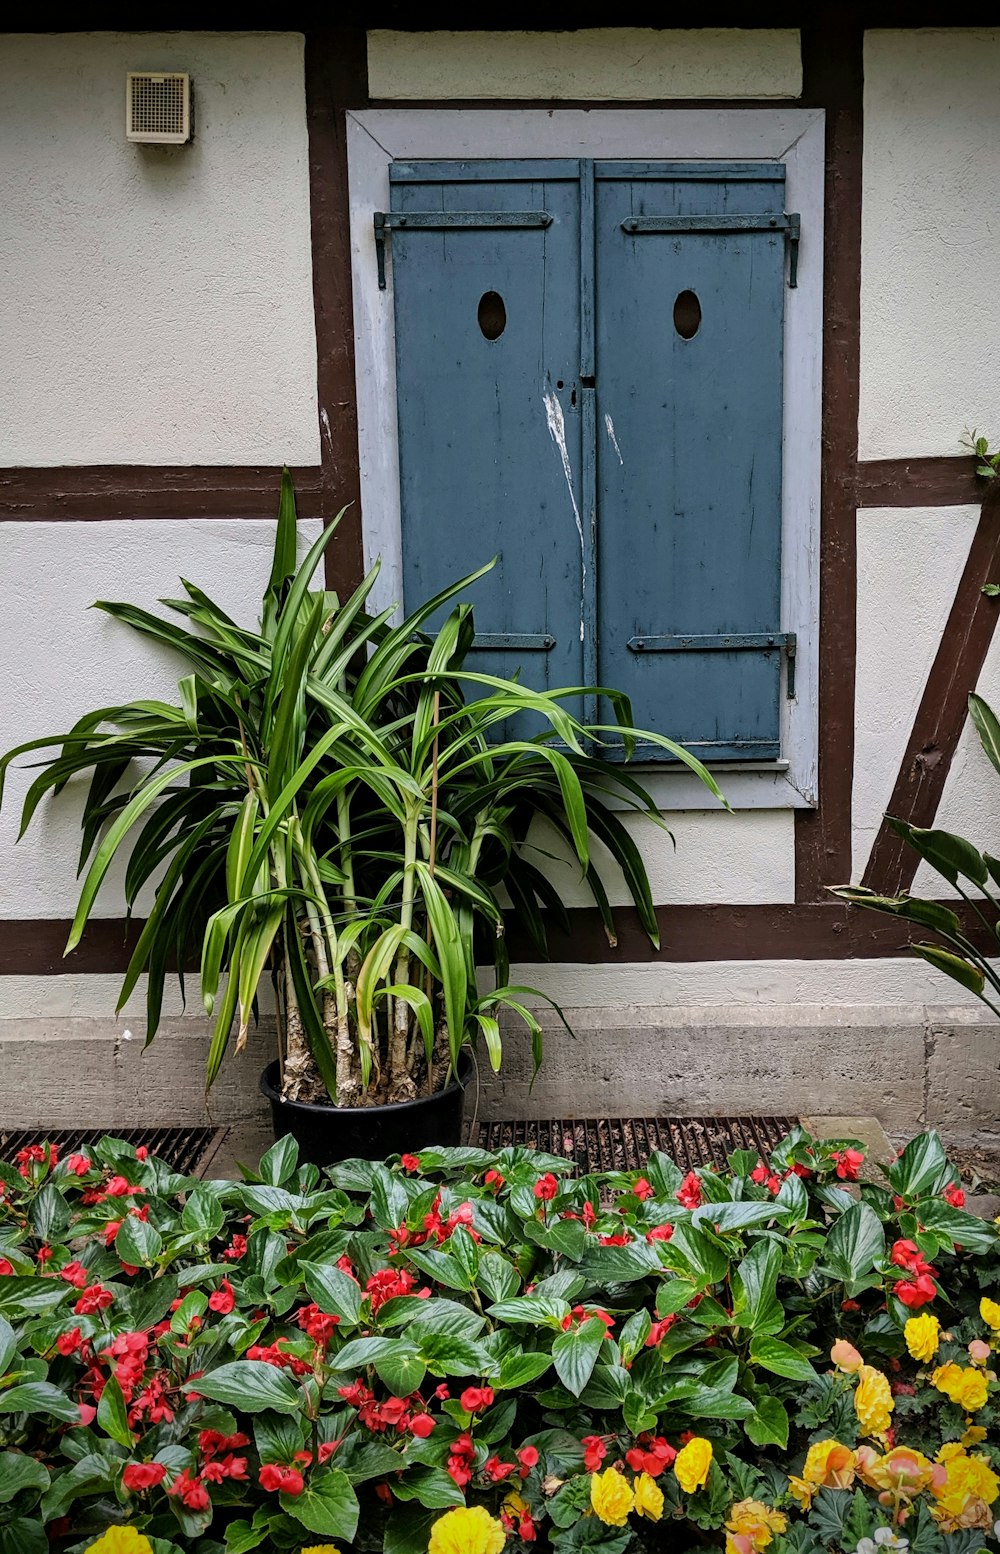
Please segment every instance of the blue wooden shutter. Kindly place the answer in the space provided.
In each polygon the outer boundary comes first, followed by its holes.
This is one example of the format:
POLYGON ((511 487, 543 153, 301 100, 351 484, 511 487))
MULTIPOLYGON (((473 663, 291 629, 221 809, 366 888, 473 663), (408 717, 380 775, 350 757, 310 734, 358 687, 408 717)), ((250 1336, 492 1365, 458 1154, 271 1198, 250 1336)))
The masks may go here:
POLYGON ((410 608, 498 554, 498 565, 472 591, 478 645, 467 663, 474 670, 508 676, 520 671, 521 681, 537 689, 584 683, 581 620, 584 562, 581 474, 581 412, 576 384, 581 332, 579 162, 393 164, 391 170, 391 276, 395 315, 404 598, 410 608))
MULTIPOLYGON (((636 722, 685 743, 706 759, 772 759, 780 755, 782 363, 787 238, 797 241, 797 218, 784 214, 784 167, 773 163, 607 163, 540 161, 392 164, 390 211, 375 224, 392 235, 405 600, 412 606, 497 553, 500 563, 475 589, 477 648, 470 666, 544 687, 600 682, 629 692, 636 722)), ((787 277, 794 285, 794 245, 787 277)))
POLYGON ((781 651, 767 642, 779 636, 780 600, 783 318, 786 258, 783 167, 776 164, 616 164, 596 166, 597 296, 599 673, 601 681, 631 694, 636 722, 678 739, 706 759, 769 759, 779 756, 781 651))

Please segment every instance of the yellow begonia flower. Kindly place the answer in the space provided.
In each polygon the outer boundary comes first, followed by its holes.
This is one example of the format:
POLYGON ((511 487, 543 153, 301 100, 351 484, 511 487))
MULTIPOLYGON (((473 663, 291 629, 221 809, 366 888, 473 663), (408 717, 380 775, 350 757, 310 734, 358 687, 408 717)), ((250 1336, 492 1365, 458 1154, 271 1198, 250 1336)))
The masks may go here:
POLYGON ((849 1488, 854 1481, 856 1461, 854 1451, 831 1438, 812 1444, 807 1453, 801 1476, 791 1475, 789 1479, 790 1492, 803 1510, 808 1510, 813 1496, 819 1488, 849 1488))
POLYGON ((713 1458, 713 1448, 708 1440, 694 1436, 679 1452, 673 1464, 673 1471, 681 1487, 686 1494, 692 1494, 705 1485, 713 1458))
POLYGON ((954 1403, 964 1409, 967 1413, 976 1411, 984 1406, 988 1397, 988 1384, 986 1376, 980 1371, 973 1368, 962 1368, 952 1362, 936 1369, 931 1379, 934 1387, 942 1392, 954 1403))
POLYGON ((960 1440, 962 1446, 967 1447, 980 1444, 986 1440, 988 1432, 985 1427, 976 1425, 970 1425, 966 1430, 960 1440))
POLYGON ((313 1545, 302 1549, 300 1554, 340 1554, 340 1551, 333 1544, 323 1544, 321 1545, 313 1545))
POLYGON ((859 1382, 854 1394, 854 1407, 862 1435, 880 1437, 888 1431, 894 1406, 890 1385, 884 1374, 874 1367, 864 1364, 858 1374, 859 1382))
POLYGON ((908 1319, 904 1328, 904 1336, 908 1351, 913 1359, 926 1363, 930 1362, 936 1353, 940 1342, 940 1324, 938 1318, 929 1312, 908 1319))
POLYGON ((653 1478, 648 1473, 641 1473, 634 1482, 634 1502, 636 1513, 652 1521, 660 1521, 664 1504, 664 1494, 653 1478))
POLYGON ((109 1528, 98 1540, 87 1547, 84 1554, 153 1554, 152 1546, 148 1538, 133 1527, 121 1526, 109 1528))
POLYGON ((954 1441, 943 1444, 936 1455, 935 1461, 939 1463, 946 1464, 950 1461, 958 1457, 964 1456, 964 1448, 960 1442, 954 1441))
POLYGON ((932 1515, 942 1531, 949 1532, 967 1528, 989 1530, 992 1523, 990 1508, 1000 1492, 1000 1480, 983 1458, 966 1456, 960 1451, 948 1457, 945 1471, 931 1487, 936 1502, 932 1509, 932 1515))
POLYGON ((917 1495, 931 1483, 935 1473, 935 1467, 923 1453, 909 1447, 897 1447, 884 1455, 858 1465, 862 1480, 871 1487, 891 1493, 897 1497, 911 1497, 917 1495))
POLYGON ((614 1468, 608 1468, 602 1473, 593 1473, 591 1481, 591 1504, 594 1512, 603 1523, 610 1526, 624 1526, 634 1504, 634 1494, 624 1475, 614 1468))
POLYGON ((755 1551, 761 1551, 769 1545, 776 1534, 784 1533, 788 1524, 786 1517, 763 1503, 752 1499, 746 1499, 733 1505, 725 1525, 727 1533, 727 1549, 732 1542, 738 1554, 743 1554, 747 1547, 755 1551))
POLYGON ((428 1554, 501 1554, 507 1537, 501 1522, 491 1516, 483 1506, 471 1507, 456 1507, 437 1519, 431 1529, 428 1554))
POLYGON ((1000 1304, 983 1296, 980 1301, 980 1315, 983 1321, 995 1332, 1000 1333, 1000 1304))

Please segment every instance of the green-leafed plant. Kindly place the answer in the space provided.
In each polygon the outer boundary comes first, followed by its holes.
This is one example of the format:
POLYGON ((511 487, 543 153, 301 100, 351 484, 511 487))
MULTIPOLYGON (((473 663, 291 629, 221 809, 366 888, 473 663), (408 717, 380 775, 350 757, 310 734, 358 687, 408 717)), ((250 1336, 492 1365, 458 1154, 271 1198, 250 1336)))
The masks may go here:
MULTIPOLYGON (((442 1086, 464 1046, 482 1037, 495 1068, 501 1057, 499 1014, 506 1009, 528 1027, 539 1059, 541 1027, 509 978, 501 890, 540 951, 546 950, 546 915, 567 923, 558 893, 523 848, 532 820, 547 819, 570 845, 613 943, 614 919, 591 845, 597 838, 621 869, 647 934, 657 942, 656 918, 641 854, 608 798, 664 824, 640 783, 600 754, 611 737, 630 753, 636 738, 626 697, 605 689, 617 726, 584 726, 569 709, 584 693, 578 688, 541 692, 464 667, 475 634, 471 606, 457 602, 438 630, 424 628, 489 568, 462 579, 393 626, 390 611, 366 613, 378 566, 345 603, 312 582, 336 523, 329 526, 298 568, 294 494, 284 472, 272 568, 257 628, 235 623, 197 586, 183 582, 184 597, 162 601, 182 620, 169 621, 131 605, 101 602, 97 607, 180 654, 187 664, 176 704, 144 699, 87 713, 65 734, 20 745, 0 762, 58 745, 26 794, 22 834, 44 796, 89 773, 82 818, 82 887, 67 949, 79 943, 111 862, 126 852, 125 897, 130 914, 144 885, 154 881, 157 893, 125 975, 119 1008, 147 974, 147 1039, 157 1031, 166 977, 200 951, 201 995, 215 1022, 207 1063, 209 1084, 218 1073, 234 1024, 243 1043, 263 977, 274 975, 278 998, 283 1090, 286 1099, 401 1100, 442 1086), (483 994, 477 988, 476 960, 493 962, 493 986, 483 994), (538 732, 513 738, 511 720, 538 732)), ((642 734, 684 762, 721 798, 712 776, 688 752, 659 734, 642 734)))
POLYGON ((851 1140, 817 1142, 797 1128, 764 1159, 736 1150, 725 1169, 687 1172, 658 1152, 638 1171, 576 1176, 566 1160, 522 1148, 430 1150, 386 1162, 297 1167, 295 1142, 283 1138, 241 1182, 191 1180, 114 1138, 67 1156, 36 1144, 0 1173, 0 1554, 330 1554, 645 1554, 725 1548, 727 1554, 971 1554, 996 1547, 1000 1236, 965 1209, 956 1173, 935 1133, 917 1137, 884 1172, 884 1185, 856 1182, 864 1156, 851 1140))
MULTIPOLYGON (((958 835, 937 828, 921 828, 887 815, 887 824, 971 906, 991 947, 983 949, 969 939, 956 912, 942 902, 915 897, 905 892, 889 898, 864 887, 836 887, 832 893, 851 903, 889 914, 936 934, 941 942, 920 942, 909 945, 913 952, 977 995, 996 1014, 1000 1017, 1000 977, 994 964, 1000 952, 1000 861, 958 835)), ((969 697, 969 711, 985 752, 995 769, 1000 773, 1000 722, 984 699, 974 694, 969 697)))

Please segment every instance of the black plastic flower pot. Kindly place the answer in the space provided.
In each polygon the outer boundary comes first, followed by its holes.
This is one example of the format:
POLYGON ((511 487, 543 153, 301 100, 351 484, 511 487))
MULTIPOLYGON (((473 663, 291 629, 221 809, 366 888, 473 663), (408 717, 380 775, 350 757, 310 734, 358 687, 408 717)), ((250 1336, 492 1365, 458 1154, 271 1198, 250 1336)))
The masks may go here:
POLYGON ((459 1063, 459 1078, 440 1091, 405 1103, 344 1109, 329 1103, 306 1103, 283 1100, 280 1094, 278 1061, 271 1062, 261 1076, 260 1089, 270 1103, 275 1137, 290 1135, 298 1142, 300 1162, 327 1165, 354 1158, 380 1160, 392 1154, 414 1153, 431 1146, 457 1146, 461 1140, 465 1088, 474 1071, 471 1054, 464 1052, 459 1063))

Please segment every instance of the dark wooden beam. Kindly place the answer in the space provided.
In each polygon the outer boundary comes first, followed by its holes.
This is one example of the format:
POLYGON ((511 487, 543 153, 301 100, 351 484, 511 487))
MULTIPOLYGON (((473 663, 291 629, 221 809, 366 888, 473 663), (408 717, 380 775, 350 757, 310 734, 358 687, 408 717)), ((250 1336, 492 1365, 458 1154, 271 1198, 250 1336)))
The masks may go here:
POLYGON ((356 395, 346 127, 346 111, 367 103, 367 41, 363 27, 341 26, 310 27, 305 39, 305 83, 309 154, 313 282, 317 345, 317 379, 322 471, 321 517, 328 522, 344 507, 348 508, 326 554, 327 585, 344 593, 356 587, 363 574, 362 521, 356 395))
MULTIPOLYGON (((824 902, 787 904, 667 906, 656 909, 662 947, 652 948, 633 909, 616 910, 617 946, 610 947, 597 911, 583 909, 571 910, 568 936, 549 926, 549 961, 586 964, 683 963, 722 961, 849 959, 891 958, 905 954, 912 939, 927 937, 898 920, 848 906, 829 897, 824 902)), ((37 919, 0 922, 0 975, 123 974, 143 923, 120 920, 93 920, 78 948, 67 958, 63 954, 70 927, 69 920, 37 919)), ((510 925, 509 948, 512 960, 537 963, 541 959, 525 936, 510 925)), ((963 903, 951 903, 965 920, 968 935, 986 947, 978 925, 963 903)))
POLYGON ((986 482, 975 474, 977 461, 971 456, 864 461, 858 465, 857 504, 859 508, 927 507, 965 505, 982 501, 986 482))
POLYGON ((803 103, 826 111, 826 194, 825 198, 819 660, 819 804, 817 810, 795 812, 796 898, 800 901, 820 900, 826 886, 849 878, 851 863, 851 817, 855 723, 854 689, 856 649, 856 498, 860 360, 860 306, 863 119, 863 30, 852 17, 830 13, 828 21, 802 31, 803 103))

